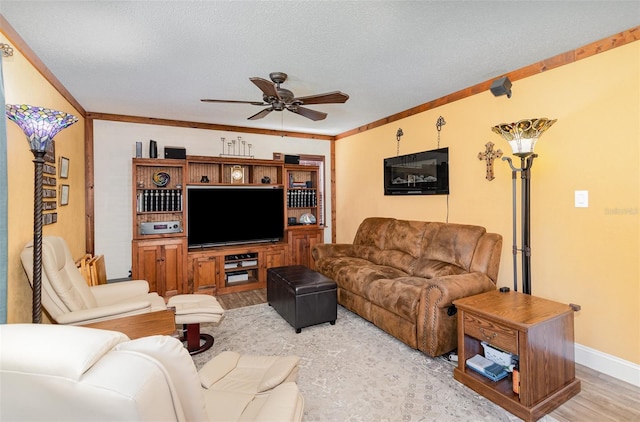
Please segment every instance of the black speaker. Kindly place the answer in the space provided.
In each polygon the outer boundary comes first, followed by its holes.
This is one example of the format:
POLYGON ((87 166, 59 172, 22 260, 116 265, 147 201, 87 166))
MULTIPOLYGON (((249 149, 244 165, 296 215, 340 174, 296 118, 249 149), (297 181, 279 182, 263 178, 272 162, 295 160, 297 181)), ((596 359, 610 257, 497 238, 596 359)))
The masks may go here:
POLYGON ((512 94, 511 90, 512 84, 507 76, 494 80, 490 88, 490 90, 493 94, 495 96, 507 95, 507 98, 510 98, 512 94))
POLYGON ((186 149, 182 147, 165 147, 164 150, 164 158, 181 159, 186 159, 186 149))
POLYGON ((152 140, 150 140, 149 149, 149 157, 152 158, 157 158, 157 145, 156 141, 152 140))
POLYGON ((300 160, 300 157, 296 155, 286 155, 285 154, 284 159, 285 164, 299 164, 300 160))

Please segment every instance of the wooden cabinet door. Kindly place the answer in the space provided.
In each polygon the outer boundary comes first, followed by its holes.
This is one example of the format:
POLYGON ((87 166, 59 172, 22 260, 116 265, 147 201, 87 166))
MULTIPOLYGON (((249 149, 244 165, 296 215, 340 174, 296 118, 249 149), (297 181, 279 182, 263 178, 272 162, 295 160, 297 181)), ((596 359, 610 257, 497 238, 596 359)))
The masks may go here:
POLYGON ((267 270, 270 268, 283 266, 287 265, 287 257, 286 250, 285 246, 279 246, 270 248, 261 253, 260 259, 261 265, 261 280, 267 280, 267 270))
POLYGON ((161 248, 156 245, 146 245, 140 242, 134 242, 134 264, 132 270, 132 278, 146 280, 149 284, 149 291, 159 293, 159 282, 158 278, 160 257, 161 257, 161 248))
POLYGON ((162 275, 163 282, 162 297, 168 297, 174 296, 183 292, 183 285, 186 279, 185 275, 183 242, 172 242, 161 246, 160 271, 162 275))
POLYGON ((209 294, 214 295, 216 292, 217 281, 220 274, 220 265, 218 261, 221 257, 209 255, 195 255, 190 260, 190 267, 193 272, 192 277, 193 285, 190 293, 209 294))
POLYGON ((322 242, 322 229, 313 228, 308 230, 305 229, 289 230, 289 246, 290 250, 289 261, 289 265, 303 265, 311 269, 314 269, 314 262, 311 253, 312 247, 322 242))
POLYGON ((266 269, 274 267, 285 266, 286 264, 286 256, 284 247, 280 247, 276 249, 272 249, 265 251, 264 256, 265 267, 266 269))
POLYGON ((132 275, 134 279, 141 279, 146 280, 149 284, 149 290, 155 292, 164 297, 174 296, 183 292, 183 285, 186 280, 185 252, 186 246, 186 239, 170 239, 164 240, 145 241, 133 242, 133 248, 134 264, 132 270, 132 275))

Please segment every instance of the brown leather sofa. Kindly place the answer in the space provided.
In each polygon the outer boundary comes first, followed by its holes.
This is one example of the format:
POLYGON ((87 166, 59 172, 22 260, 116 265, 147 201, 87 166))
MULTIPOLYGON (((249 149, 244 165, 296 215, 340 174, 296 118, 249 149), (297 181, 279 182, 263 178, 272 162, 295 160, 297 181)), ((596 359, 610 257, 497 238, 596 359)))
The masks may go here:
POLYGON ((457 329, 454 300, 496 289, 502 244, 502 235, 486 232, 485 227, 447 223, 412 221, 372 217, 364 220, 359 227, 352 244, 318 244, 312 250, 317 271, 336 281, 338 288, 338 303, 369 321, 408 345, 431 356, 438 356, 457 348, 457 329))

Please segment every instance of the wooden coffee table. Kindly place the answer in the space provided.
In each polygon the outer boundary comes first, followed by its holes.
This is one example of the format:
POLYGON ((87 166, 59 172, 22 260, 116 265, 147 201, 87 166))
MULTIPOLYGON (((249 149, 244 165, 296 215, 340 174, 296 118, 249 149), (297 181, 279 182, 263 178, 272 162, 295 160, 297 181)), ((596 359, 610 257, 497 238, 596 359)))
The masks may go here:
POLYGON ((109 330, 122 332, 131 339, 154 335, 173 335, 176 331, 175 316, 175 312, 173 308, 169 309, 130 316, 83 325, 85 327, 109 330))

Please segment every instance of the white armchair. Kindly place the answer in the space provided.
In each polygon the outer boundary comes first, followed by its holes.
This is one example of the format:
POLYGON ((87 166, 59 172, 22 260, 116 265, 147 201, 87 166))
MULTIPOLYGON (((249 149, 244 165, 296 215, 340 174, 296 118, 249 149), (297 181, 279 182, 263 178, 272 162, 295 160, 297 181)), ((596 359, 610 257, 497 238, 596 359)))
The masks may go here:
MULTIPOLYGON (((56 323, 68 325, 82 325, 167 309, 167 305, 175 309, 175 322, 186 327, 185 343, 191 354, 201 353, 209 349, 214 343, 213 335, 200 332, 200 323, 209 322, 219 322, 224 314, 224 310, 213 296, 198 294, 187 294, 172 296, 167 303, 156 292, 149 292, 149 283, 145 280, 136 280, 105 284, 89 287, 75 264, 65 240, 56 236, 44 236, 42 243, 42 306, 56 323)), ((21 261, 30 283, 33 284, 33 244, 28 242, 21 254, 21 261)))
MULTIPOLYGON (((165 300, 156 293, 150 293, 148 282, 144 280, 136 280, 89 287, 76 266, 70 251, 63 238, 55 236, 44 236, 42 247, 42 305, 52 319, 59 324, 79 325, 160 310, 166 309, 165 300)), ((33 245, 29 242, 21 252, 21 261, 30 283, 33 283, 33 245)))
POLYGON ((190 421, 298 421, 302 419, 304 401, 295 382, 298 370, 298 357, 241 356, 233 352, 223 352, 210 361, 198 372, 188 352, 177 339, 167 336, 154 336, 130 340, 123 333, 80 327, 45 324, 7 324, 0 327, 0 421, 190 421))

